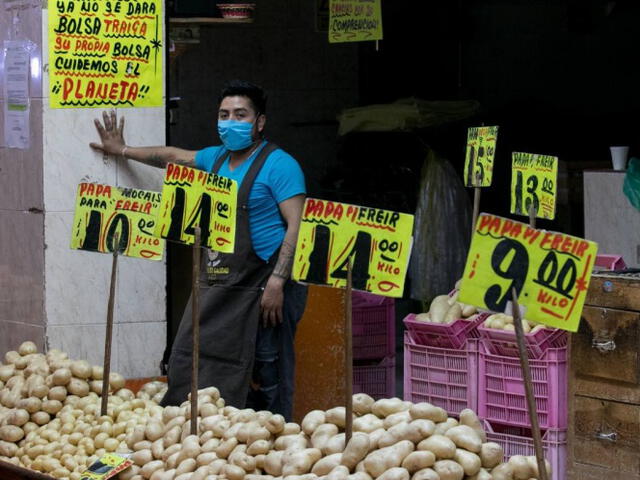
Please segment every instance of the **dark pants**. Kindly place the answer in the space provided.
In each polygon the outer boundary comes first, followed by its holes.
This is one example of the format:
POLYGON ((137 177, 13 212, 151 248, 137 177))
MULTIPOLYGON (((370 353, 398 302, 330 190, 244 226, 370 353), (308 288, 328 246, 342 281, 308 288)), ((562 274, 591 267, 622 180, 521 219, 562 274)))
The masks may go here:
POLYGON ((294 341, 297 325, 305 309, 307 293, 307 287, 289 280, 284 286, 283 315, 283 322, 275 327, 270 326, 264 327, 261 320, 257 335, 253 379, 254 385, 250 388, 247 400, 247 408, 252 408, 256 410, 266 410, 283 415, 286 421, 290 421, 292 414, 292 403, 294 387, 295 361, 294 341))

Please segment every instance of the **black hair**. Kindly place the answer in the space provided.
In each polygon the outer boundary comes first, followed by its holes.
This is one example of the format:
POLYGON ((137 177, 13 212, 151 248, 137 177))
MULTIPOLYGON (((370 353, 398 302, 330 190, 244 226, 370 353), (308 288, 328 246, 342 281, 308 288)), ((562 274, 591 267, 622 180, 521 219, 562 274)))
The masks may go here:
POLYGON ((220 93, 218 103, 221 103, 224 98, 231 96, 245 96, 250 100, 257 113, 264 114, 266 113, 266 107, 267 97, 264 91, 261 87, 247 81, 241 80, 232 80, 225 84, 220 93))

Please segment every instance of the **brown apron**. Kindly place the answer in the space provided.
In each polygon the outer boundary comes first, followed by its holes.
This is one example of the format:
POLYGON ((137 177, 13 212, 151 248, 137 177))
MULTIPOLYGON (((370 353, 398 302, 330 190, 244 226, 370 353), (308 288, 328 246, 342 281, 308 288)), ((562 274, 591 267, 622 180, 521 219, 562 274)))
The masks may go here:
MULTIPOLYGON (((250 231, 248 205, 250 191, 258 174, 270 153, 279 147, 268 142, 262 149, 248 170, 239 188, 237 213, 235 250, 233 254, 224 254, 204 249, 200 280, 200 350, 198 387, 216 386, 228 405, 243 408, 246 401, 253 368, 257 330, 260 316, 260 302, 266 282, 273 269, 277 254, 268 262, 258 257, 253 248, 250 231)), ((191 387, 191 359, 192 343, 191 298, 186 308, 173 345, 168 368, 169 389, 162 401, 162 405, 178 405, 186 400, 191 387)), ((211 171, 217 173, 229 154, 219 157, 211 171)))

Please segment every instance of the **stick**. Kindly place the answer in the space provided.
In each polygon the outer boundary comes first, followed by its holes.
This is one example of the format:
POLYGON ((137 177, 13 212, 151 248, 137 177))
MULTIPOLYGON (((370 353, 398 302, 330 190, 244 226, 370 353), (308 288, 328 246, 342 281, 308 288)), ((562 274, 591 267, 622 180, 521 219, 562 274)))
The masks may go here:
POLYGON ((200 330, 199 327, 199 288, 201 231, 200 227, 195 227, 195 239, 193 247, 192 284, 192 366, 191 397, 191 425, 190 431, 191 435, 196 435, 198 427, 197 421, 198 415, 198 385, 200 330))
POLYGON ((480 203, 481 192, 480 181, 480 176, 478 172, 476 174, 476 180, 474 190, 474 201, 472 222, 471 237, 476 229, 477 220, 479 215, 480 203))
POLYGON ((544 458, 541 435, 532 385, 532 381, 528 357, 525 345, 524 335, 517 296, 516 288, 512 288, 512 299, 514 324, 520 360, 525 386, 525 390, 528 409, 532 429, 535 453, 537 460, 539 476, 538 480, 548 480, 544 458))
POLYGON ((529 223, 532 228, 536 228, 536 218, 537 212, 535 208, 530 208, 529 211, 529 223))
POLYGON ((345 446, 352 437, 353 409, 353 363, 352 340, 352 258, 350 257, 348 262, 347 279, 347 283, 345 295, 345 401, 346 409, 345 414, 346 418, 345 431, 345 446))
POLYGON ((107 414, 108 395, 112 344, 113 318, 114 305, 117 270, 117 263, 119 244, 119 235, 116 231, 113 238, 113 253, 111 279, 108 304, 106 330, 102 388, 101 411, 102 416, 107 414))

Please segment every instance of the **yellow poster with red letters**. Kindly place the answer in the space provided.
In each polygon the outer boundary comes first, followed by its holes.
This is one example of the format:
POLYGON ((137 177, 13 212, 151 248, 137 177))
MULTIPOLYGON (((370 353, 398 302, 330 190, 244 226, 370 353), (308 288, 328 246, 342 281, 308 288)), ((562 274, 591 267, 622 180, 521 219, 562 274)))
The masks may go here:
POLYGON ((219 252, 233 253, 235 241, 238 186, 237 182, 229 178, 197 169, 170 163, 166 168, 162 193, 162 203, 158 213, 155 235, 175 242, 190 244, 195 243, 195 227, 201 227, 201 244, 219 252))
POLYGON ((352 257, 352 270, 353 288, 391 297, 402 297, 412 243, 414 216, 386 210, 353 205, 312 198, 308 198, 305 203, 303 212, 293 268, 293 279, 310 283, 339 287, 346 287, 348 260, 352 257))
POLYGON ((163 9, 161 0, 50 0, 48 4, 49 90, 51 108, 124 107, 147 107, 163 105, 163 9))
POLYGON ((330 43, 336 43, 366 41, 382 40, 383 36, 381 5, 381 0, 329 0, 329 18, 328 35, 330 43))
POLYGON ((515 288, 519 303, 526 309, 525 316, 528 320, 573 332, 577 331, 597 252, 597 243, 561 233, 539 230, 522 223, 493 215, 483 213, 479 217, 472 241, 462 281, 459 298, 460 302, 497 312, 504 312, 515 288))
POLYGON ((116 232, 118 236, 118 251, 126 256, 155 260, 161 260, 163 255, 164 241, 153 236, 156 215, 160 205, 161 194, 156 192, 91 183, 81 183, 77 188, 76 205, 72 233, 71 248, 104 253, 113 253, 116 232))
POLYGON ((555 219, 558 167, 558 157, 518 152, 513 152, 512 157, 511 206, 510 213, 520 215, 529 216, 532 208, 537 218, 550 219, 555 219))

